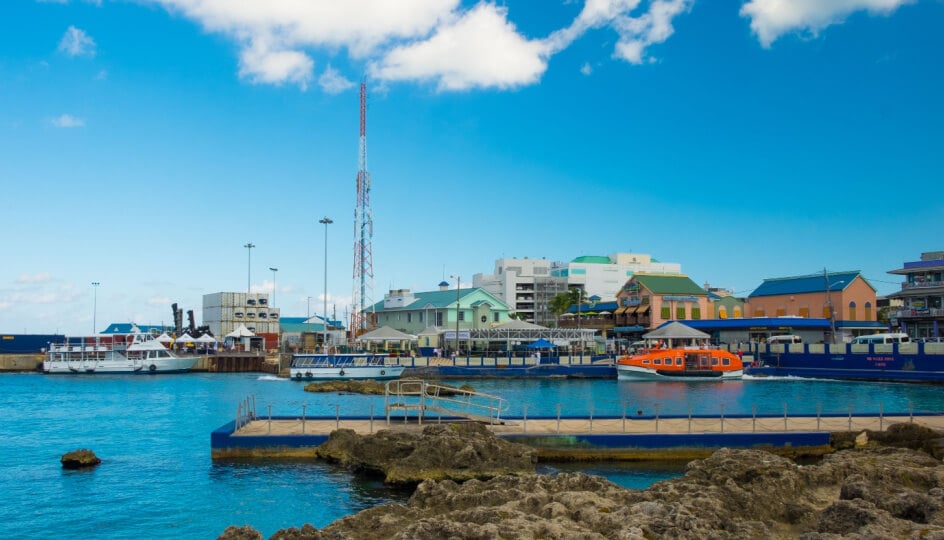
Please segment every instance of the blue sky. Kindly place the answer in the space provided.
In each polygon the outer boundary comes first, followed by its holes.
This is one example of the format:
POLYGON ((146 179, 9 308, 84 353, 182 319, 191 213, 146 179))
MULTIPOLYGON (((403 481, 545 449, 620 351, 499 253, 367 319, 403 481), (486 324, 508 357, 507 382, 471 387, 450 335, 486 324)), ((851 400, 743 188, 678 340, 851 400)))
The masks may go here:
POLYGON ((358 84, 366 76, 368 91, 367 139, 373 215, 373 301, 392 288, 428 290, 457 273, 465 284, 502 256, 556 259, 634 251, 679 264, 692 279, 747 294, 765 279, 831 270, 861 270, 882 295, 900 288, 889 271, 941 245, 944 82, 940 65, 942 0, 629 0, 465 2, 457 0, 263 1, 197 0, 7 0, 0 9, 0 165, 4 247, 0 275, 0 332, 83 333, 111 322, 169 323, 171 302, 200 313, 203 293, 246 290, 272 291, 275 266, 275 303, 286 317, 322 309, 325 256, 323 216, 328 216, 328 306, 342 316, 351 305, 358 134, 358 84), (253 242, 251 266, 243 245, 253 242))

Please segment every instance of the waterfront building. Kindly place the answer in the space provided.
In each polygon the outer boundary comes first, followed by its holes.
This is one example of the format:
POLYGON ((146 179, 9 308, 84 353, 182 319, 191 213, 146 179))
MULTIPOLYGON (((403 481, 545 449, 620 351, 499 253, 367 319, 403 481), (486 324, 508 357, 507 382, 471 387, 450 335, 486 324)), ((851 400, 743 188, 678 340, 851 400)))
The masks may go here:
POLYGON ((527 321, 547 326, 556 324, 556 317, 550 312, 549 305, 552 298, 574 287, 582 289, 587 297, 597 296, 605 301, 612 301, 626 280, 636 273, 665 274, 680 274, 682 265, 675 263, 664 263, 654 260, 649 254, 629 253, 617 253, 607 256, 580 256, 568 262, 550 262, 545 259, 517 258, 505 258, 496 260, 492 274, 479 273, 473 276, 473 286, 482 288, 511 307, 512 311, 527 321))
POLYGON ((448 345, 454 341, 458 330, 458 340, 464 341, 469 340, 472 332, 497 326, 509 321, 510 306, 482 288, 450 289, 448 283, 444 281, 439 284, 438 290, 422 292, 413 292, 408 289, 394 289, 385 294, 384 300, 376 303, 369 308, 377 326, 387 326, 408 334, 417 335, 428 335, 432 326, 441 333, 438 342, 448 345))
POLYGON ((762 284, 749 295, 747 301, 747 314, 754 318, 780 318, 825 319, 829 323, 822 340, 829 342, 846 341, 858 335, 884 330, 884 325, 877 321, 877 301, 875 288, 857 271, 831 272, 825 271, 817 274, 765 279, 762 284))
POLYGON ((537 324, 548 326, 554 319, 554 315, 550 313, 549 304, 553 297, 567 291, 567 279, 551 277, 551 263, 545 259, 515 258, 504 258, 495 261, 493 274, 478 273, 473 275, 473 287, 483 289, 509 306, 512 312, 520 319, 537 324))
POLYGON ((667 321, 674 320, 682 322, 705 319, 711 316, 707 292, 684 274, 666 275, 658 275, 637 273, 625 282, 617 294, 618 308, 614 314, 615 318, 614 334, 630 338, 637 338, 644 333, 657 328, 667 321))
POLYGON ((941 338, 944 334, 944 251, 922 253, 919 261, 905 262, 901 268, 889 271, 890 274, 901 275, 904 280, 901 285, 901 290, 887 296, 891 300, 902 300, 901 307, 890 312, 890 323, 909 335, 914 339, 941 338))

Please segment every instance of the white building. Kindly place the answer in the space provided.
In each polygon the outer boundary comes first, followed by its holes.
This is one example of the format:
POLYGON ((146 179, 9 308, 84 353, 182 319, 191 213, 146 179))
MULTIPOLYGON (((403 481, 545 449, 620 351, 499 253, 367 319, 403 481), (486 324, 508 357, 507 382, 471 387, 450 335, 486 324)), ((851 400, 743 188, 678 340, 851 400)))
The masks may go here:
POLYGON ((649 254, 618 253, 607 256, 581 256, 569 262, 550 262, 545 259, 509 258, 496 260, 492 274, 474 274, 473 285, 484 289, 510 306, 515 313, 523 314, 527 320, 541 325, 554 320, 548 310, 548 302, 555 296, 571 287, 582 287, 588 297, 596 295, 603 301, 613 300, 626 281, 635 273, 660 274, 681 274, 680 263, 665 263, 654 261, 649 254))

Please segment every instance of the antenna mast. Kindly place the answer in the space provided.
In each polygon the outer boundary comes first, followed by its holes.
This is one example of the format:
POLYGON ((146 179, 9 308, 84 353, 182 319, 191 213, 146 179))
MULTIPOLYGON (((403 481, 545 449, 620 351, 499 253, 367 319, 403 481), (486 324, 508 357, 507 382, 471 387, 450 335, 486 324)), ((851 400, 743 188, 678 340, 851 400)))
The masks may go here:
POLYGON ((366 311, 372 303, 371 299, 373 286, 372 251, 373 226, 370 205, 370 177, 367 167, 366 118, 366 81, 360 84, 360 116, 359 159, 356 183, 356 199, 354 227, 354 285, 353 300, 354 304, 351 322, 352 339, 368 327, 368 319, 366 311))

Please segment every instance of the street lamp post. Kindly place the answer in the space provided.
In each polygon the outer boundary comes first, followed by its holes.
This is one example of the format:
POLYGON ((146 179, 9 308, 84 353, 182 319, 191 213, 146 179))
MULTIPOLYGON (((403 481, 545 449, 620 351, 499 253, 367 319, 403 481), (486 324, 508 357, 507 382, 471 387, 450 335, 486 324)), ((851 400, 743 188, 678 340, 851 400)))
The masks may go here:
POLYGON ((275 302, 274 301, 275 297, 276 283, 276 273, 279 269, 274 267, 269 267, 269 270, 273 272, 273 288, 272 297, 270 305, 274 306, 275 302))
POLYGON ((248 252, 247 261, 247 298, 248 300, 248 295, 251 291, 251 249, 256 247, 251 241, 246 244, 243 247, 247 248, 247 254, 248 252))
POLYGON ((97 334, 97 289, 101 282, 90 282, 93 287, 93 334, 97 334))
POLYGON ((323 311, 323 327, 324 331, 323 338, 324 353, 328 353, 327 344, 328 337, 327 320, 328 322, 327 313, 327 235, 328 225, 333 223, 333 220, 326 216, 319 220, 319 222, 324 225, 324 281, 323 298, 324 302, 323 311))
POLYGON ((458 357, 459 349, 459 332, 460 296, 461 280, 461 276, 457 275, 453 276, 457 281, 456 296, 456 324, 455 343, 455 347, 454 351, 457 358, 458 357))
POLYGON ((309 295, 307 298, 307 312, 306 310, 307 315, 306 319, 307 331, 306 333, 310 335, 310 302, 311 298, 309 295))
MULTIPOLYGON (((274 267, 269 267, 269 270, 273 272, 273 285, 272 296, 270 306, 274 308, 275 303, 274 301, 275 297, 276 281, 276 273, 279 269, 274 267)), ((277 338, 277 343, 279 352, 281 353, 281 340, 280 323, 280 319, 278 319, 276 330, 277 338)))

